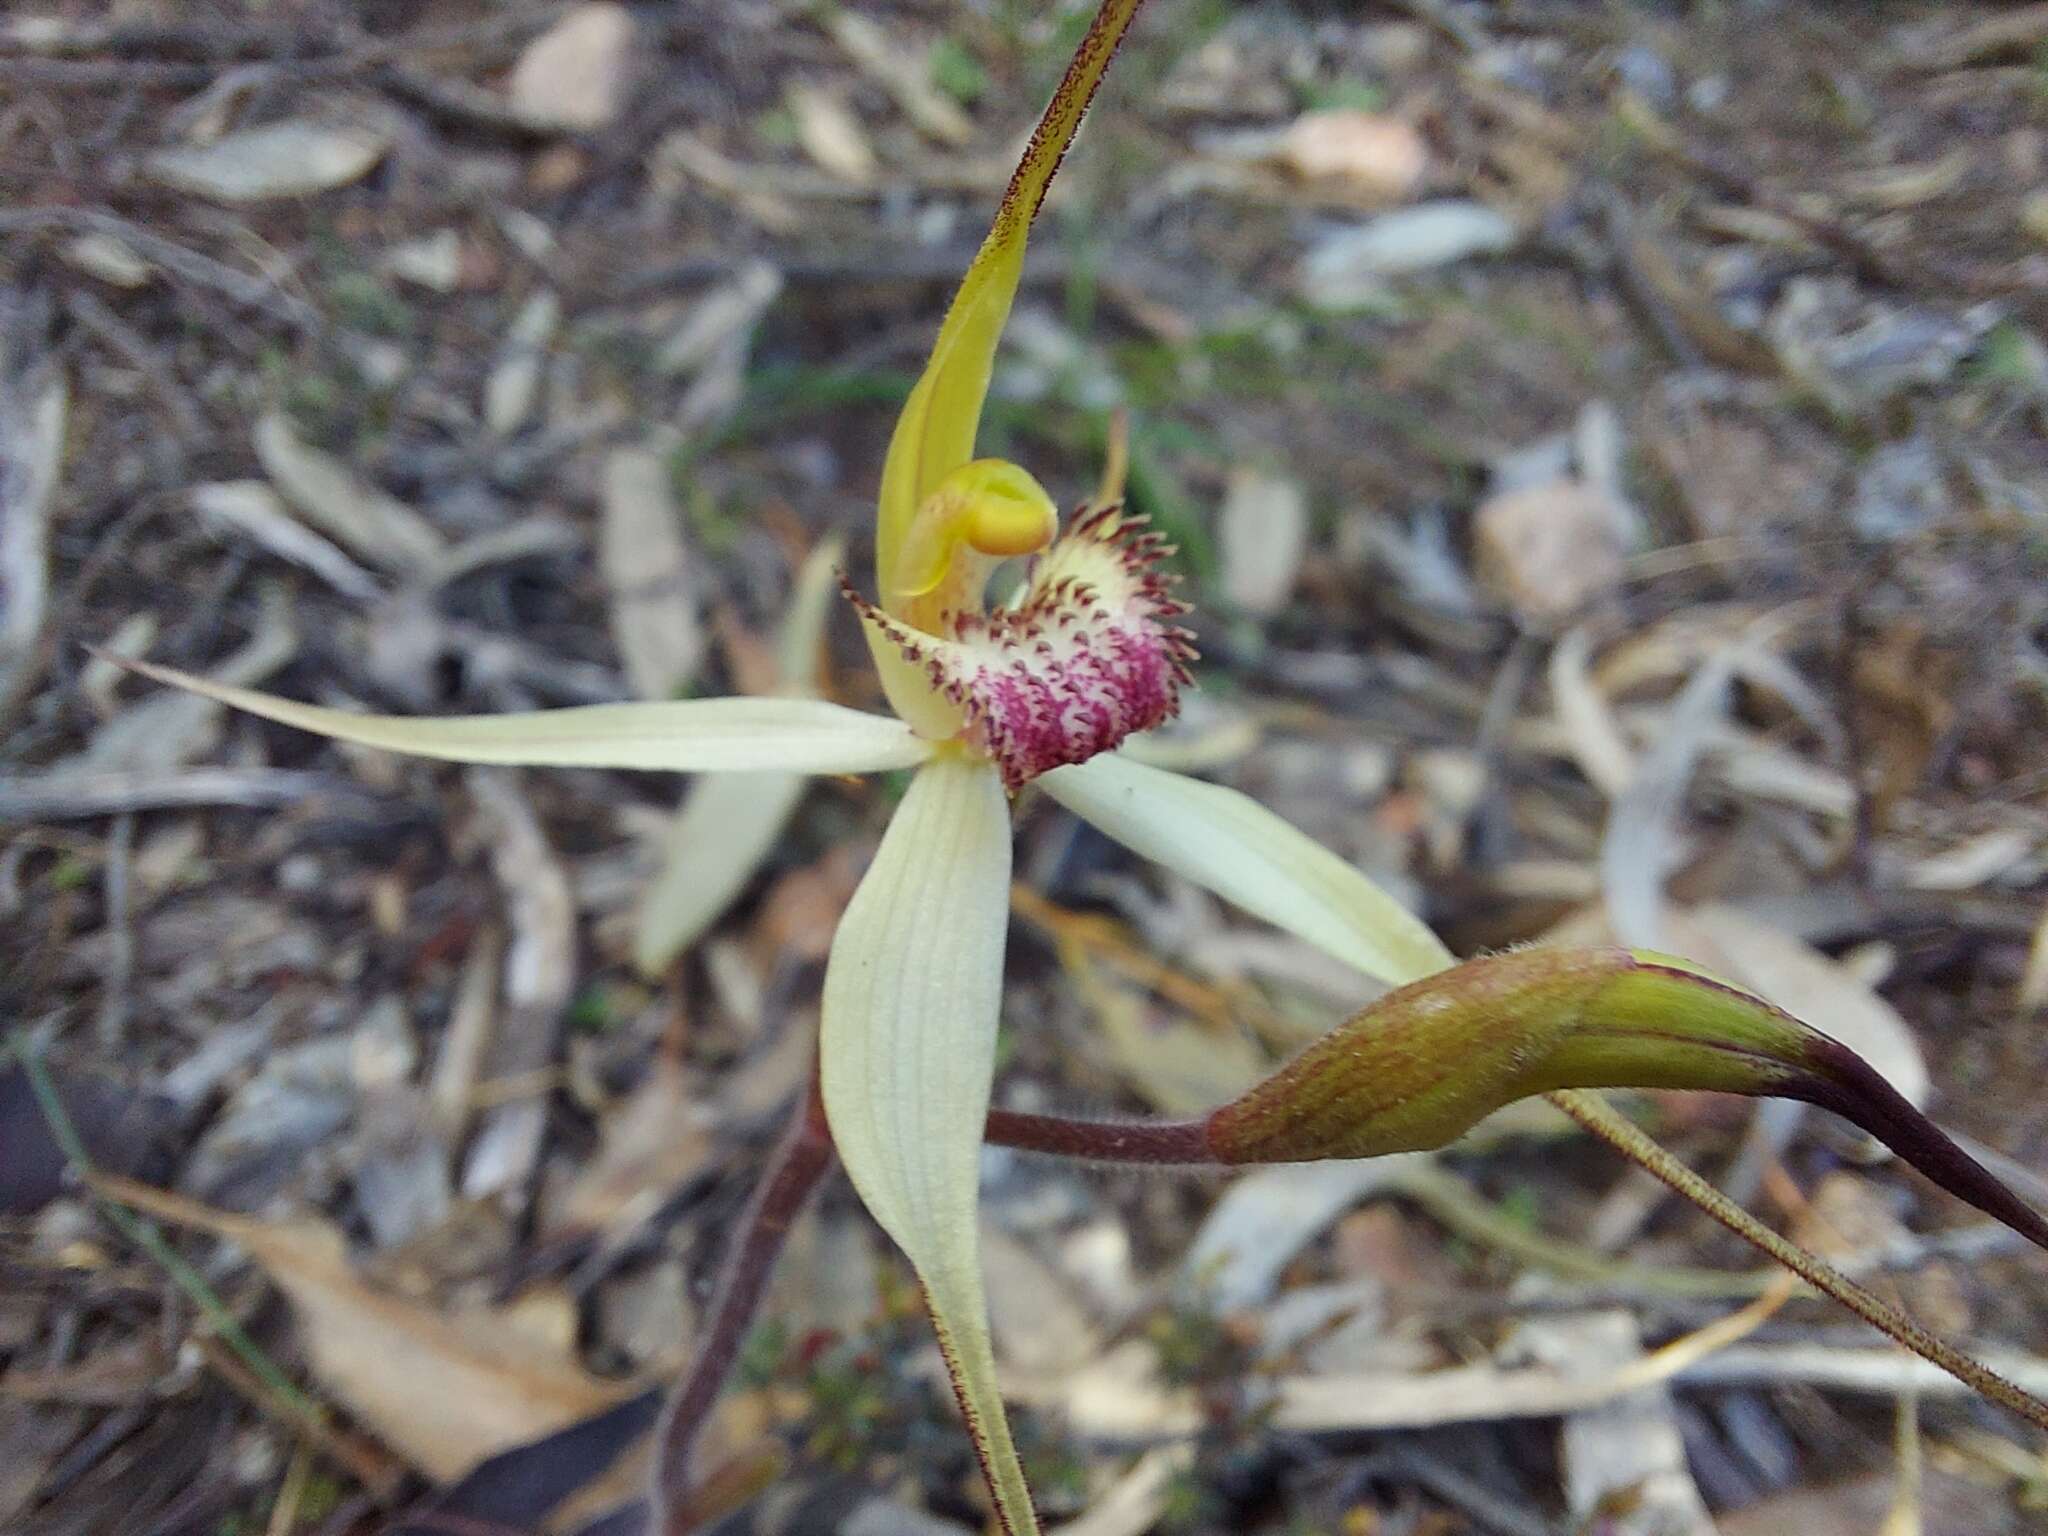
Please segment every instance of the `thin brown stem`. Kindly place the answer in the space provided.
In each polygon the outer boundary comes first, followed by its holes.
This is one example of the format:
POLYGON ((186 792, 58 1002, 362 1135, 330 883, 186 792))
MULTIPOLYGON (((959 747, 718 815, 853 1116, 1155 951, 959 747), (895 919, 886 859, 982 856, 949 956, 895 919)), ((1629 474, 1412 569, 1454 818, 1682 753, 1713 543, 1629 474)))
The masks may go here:
POLYGON ((1595 1094, 1579 1090, 1564 1090, 1545 1095, 1554 1106, 1732 1231, 1891 1338, 1989 1398, 2042 1428, 2048 1430, 2048 1404, 1966 1356, 1815 1256, 1766 1227, 1665 1150, 1595 1094))
POLYGON ((692 1459, 696 1443, 737 1357, 792 1225, 835 1161, 815 1071, 741 1217, 715 1289, 697 1355, 667 1403, 656 1432, 648 1528, 653 1536, 680 1536, 694 1525, 701 1500, 693 1499, 692 1459))
POLYGON ((1169 1166, 1223 1166, 1208 1145, 1203 1121, 1144 1122, 1140 1121, 1100 1121, 992 1109, 987 1118, 984 1139, 991 1144, 1077 1160, 1169 1166))

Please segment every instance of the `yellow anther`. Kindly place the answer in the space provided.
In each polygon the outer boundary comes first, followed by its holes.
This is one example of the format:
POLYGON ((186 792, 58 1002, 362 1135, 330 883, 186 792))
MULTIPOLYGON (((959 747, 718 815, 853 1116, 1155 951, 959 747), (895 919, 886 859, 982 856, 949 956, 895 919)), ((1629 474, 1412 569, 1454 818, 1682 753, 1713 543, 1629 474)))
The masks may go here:
POLYGON ((1048 494, 1028 472, 1007 460, 985 459, 969 462, 946 476, 919 508, 902 551, 897 579, 884 597, 891 607, 936 593, 941 587, 963 589, 948 595, 956 601, 980 602, 979 584, 987 571, 962 569, 964 553, 997 559, 1033 553, 1048 546, 1057 533, 1057 508, 1048 494))
POLYGON ((1002 557, 1030 554, 1048 546, 1057 533, 1057 510, 1050 496, 1026 470, 1005 460, 990 459, 971 462, 941 483, 941 494, 954 487, 965 503, 961 535, 969 546, 985 554, 1002 557))

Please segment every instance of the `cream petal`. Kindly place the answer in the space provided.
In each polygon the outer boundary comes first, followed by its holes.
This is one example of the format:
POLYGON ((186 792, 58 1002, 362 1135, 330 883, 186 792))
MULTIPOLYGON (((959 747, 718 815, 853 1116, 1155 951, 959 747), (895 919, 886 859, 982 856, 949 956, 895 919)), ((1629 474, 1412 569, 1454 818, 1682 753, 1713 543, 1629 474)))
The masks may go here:
POLYGON ((859 773, 914 766, 930 755, 931 747, 900 721, 816 700, 748 697, 674 702, 617 703, 502 715, 421 718, 372 715, 320 707, 216 683, 155 664, 123 661, 133 671, 268 719, 347 742, 435 759, 469 763, 707 772, 778 770, 799 773, 859 773))
POLYGON ((1035 780, 1060 803, 1122 844, 1366 973, 1397 986, 1451 965, 1453 958, 1427 926, 1353 866, 1253 800, 1234 790, 1146 766, 1118 753, 1104 753, 1082 764, 1054 769, 1035 780))
POLYGON ((824 980, 820 1064, 824 1103, 838 1153, 862 1199, 917 1269, 958 1395, 1007 1518, 1018 1532, 1036 1529, 997 1387, 978 1248, 977 1211, 980 1150, 992 1079, 1009 903, 1010 825, 1006 796, 992 766, 948 754, 919 771, 836 931, 824 980))

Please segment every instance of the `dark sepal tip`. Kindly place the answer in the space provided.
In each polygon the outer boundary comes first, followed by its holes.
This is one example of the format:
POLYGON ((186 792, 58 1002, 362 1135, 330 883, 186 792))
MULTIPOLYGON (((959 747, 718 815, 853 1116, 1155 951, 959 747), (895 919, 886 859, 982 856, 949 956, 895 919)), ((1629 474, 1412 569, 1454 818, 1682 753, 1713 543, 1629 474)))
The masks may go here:
POLYGON ((1961 1147, 1856 1053, 1824 1035, 1807 1044, 1813 1075, 1803 1075, 1780 1091, 1838 1114, 1870 1134, 1944 1190, 2014 1229, 2043 1250, 2048 1252, 2048 1220, 1961 1147))

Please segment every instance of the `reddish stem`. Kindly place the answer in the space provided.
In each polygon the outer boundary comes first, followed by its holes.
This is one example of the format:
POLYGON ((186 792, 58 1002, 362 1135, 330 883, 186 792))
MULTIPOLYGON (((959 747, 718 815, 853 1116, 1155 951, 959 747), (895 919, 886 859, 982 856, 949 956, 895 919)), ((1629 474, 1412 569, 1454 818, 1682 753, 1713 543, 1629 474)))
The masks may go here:
POLYGON ((696 1442, 726 1381, 759 1306, 791 1226, 834 1163, 834 1151, 814 1069, 803 1099, 779 1140, 746 1207, 720 1273, 696 1357, 668 1401, 656 1433, 648 1528, 656 1536, 680 1536, 693 1525, 691 1462, 696 1442))
POLYGON ((987 1119, 984 1138, 988 1143, 1056 1156, 1099 1162, 1194 1166, 1223 1166, 1207 1142, 1206 1121, 1099 1121, 991 1109, 987 1119))

